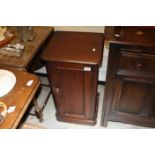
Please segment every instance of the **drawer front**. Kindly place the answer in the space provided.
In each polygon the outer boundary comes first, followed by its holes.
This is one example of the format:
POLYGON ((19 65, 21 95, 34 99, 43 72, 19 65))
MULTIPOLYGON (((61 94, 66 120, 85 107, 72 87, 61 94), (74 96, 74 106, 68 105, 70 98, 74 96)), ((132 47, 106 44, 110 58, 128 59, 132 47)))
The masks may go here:
POLYGON ((151 76, 155 77, 155 55, 146 53, 142 52, 144 53, 137 52, 137 53, 132 51, 126 50, 121 50, 120 55, 120 57, 118 69, 118 74, 136 75, 151 76))

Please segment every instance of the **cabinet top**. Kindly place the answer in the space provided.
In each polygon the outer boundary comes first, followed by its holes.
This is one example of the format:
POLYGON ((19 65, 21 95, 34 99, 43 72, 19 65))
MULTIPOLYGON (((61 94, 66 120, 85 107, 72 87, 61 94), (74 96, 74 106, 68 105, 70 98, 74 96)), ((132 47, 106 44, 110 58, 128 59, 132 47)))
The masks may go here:
POLYGON ((153 26, 115 26, 111 27, 109 26, 105 28, 105 39, 113 43, 124 44, 140 45, 149 46, 155 46, 155 27, 153 26))
POLYGON ((60 31, 56 31, 53 36, 44 52, 43 53, 42 58, 46 61, 66 62, 78 63, 87 64, 98 64, 101 62, 103 53, 104 41, 104 34, 102 33, 98 33, 78 32, 70 32, 60 31))

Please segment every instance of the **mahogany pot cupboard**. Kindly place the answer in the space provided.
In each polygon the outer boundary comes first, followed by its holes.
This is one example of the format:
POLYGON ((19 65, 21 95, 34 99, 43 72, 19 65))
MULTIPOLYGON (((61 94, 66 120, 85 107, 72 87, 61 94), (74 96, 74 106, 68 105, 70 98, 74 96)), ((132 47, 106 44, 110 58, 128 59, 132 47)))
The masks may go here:
POLYGON ((42 56, 43 60, 45 60, 49 79, 52 91, 53 97, 56 107, 56 116, 59 121, 71 122, 92 125, 96 123, 98 104, 98 100, 97 85, 99 65, 101 64, 103 52, 104 41, 104 37, 103 33, 97 33, 75 32, 63 32, 58 31, 54 33, 52 38, 44 52, 42 56))

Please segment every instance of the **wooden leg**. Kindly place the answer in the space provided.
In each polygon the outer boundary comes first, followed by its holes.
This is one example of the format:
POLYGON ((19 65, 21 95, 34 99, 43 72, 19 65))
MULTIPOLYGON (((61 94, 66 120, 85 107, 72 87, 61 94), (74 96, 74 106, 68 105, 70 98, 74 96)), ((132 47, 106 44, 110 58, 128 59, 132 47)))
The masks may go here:
POLYGON ((35 110, 36 117, 39 119, 40 122, 44 121, 43 120, 43 115, 42 110, 39 106, 37 102, 36 98, 33 99, 33 103, 35 110))

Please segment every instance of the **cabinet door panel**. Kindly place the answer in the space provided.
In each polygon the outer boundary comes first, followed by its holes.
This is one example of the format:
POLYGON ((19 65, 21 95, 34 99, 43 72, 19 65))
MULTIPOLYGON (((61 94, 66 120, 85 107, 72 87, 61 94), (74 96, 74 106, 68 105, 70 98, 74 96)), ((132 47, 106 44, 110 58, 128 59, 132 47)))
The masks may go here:
POLYGON ((98 73, 97 71, 97 67, 87 66, 91 70, 84 70, 85 65, 70 64, 62 63, 48 63, 47 66, 50 79, 50 82, 52 89, 54 99, 57 109, 57 116, 62 119, 75 120, 79 121, 79 120, 87 122, 91 124, 94 124, 96 120, 97 104, 97 77, 98 73))
POLYGON ((61 88, 63 92, 63 99, 64 109, 65 115, 82 115, 84 116, 85 107, 84 106, 84 87, 83 89, 84 83, 84 76, 83 71, 78 70, 71 70, 59 68, 57 68, 59 77, 60 78, 61 88))
POLYGON ((125 115, 127 114, 132 115, 136 115, 138 116, 143 115, 148 115, 149 112, 153 103, 155 100, 155 86, 151 83, 147 83, 140 81, 136 81, 133 79, 117 78, 115 83, 115 87, 113 100, 112 103, 112 108, 111 113, 114 115, 119 115, 119 113, 121 113, 125 115))
POLYGON ((122 88, 121 96, 120 97, 120 101, 118 105, 117 104, 117 109, 115 110, 129 113, 139 114, 142 110, 144 102, 146 98, 146 96, 149 91, 149 86, 144 84, 128 81, 124 81, 122 88))

